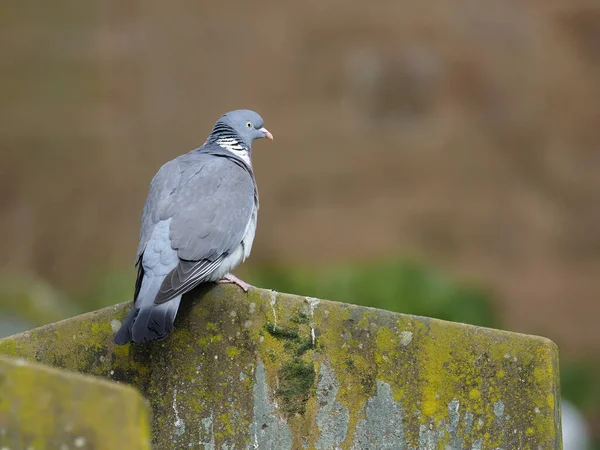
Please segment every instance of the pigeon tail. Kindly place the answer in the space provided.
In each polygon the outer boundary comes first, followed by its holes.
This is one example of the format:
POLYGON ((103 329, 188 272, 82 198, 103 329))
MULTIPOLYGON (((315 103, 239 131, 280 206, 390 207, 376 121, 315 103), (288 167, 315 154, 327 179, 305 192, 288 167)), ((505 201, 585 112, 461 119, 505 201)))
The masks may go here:
POLYGON ((142 307, 132 324, 131 333, 133 342, 144 342, 164 339, 174 329, 174 322, 180 305, 181 295, 166 303, 159 305, 153 305, 149 307, 142 307))
POLYGON ((115 336, 114 339, 115 344, 120 345, 124 345, 132 341, 132 327, 135 320, 139 312, 139 309, 132 307, 119 330, 115 336))
POLYGON ((144 342, 164 339, 174 329, 174 323, 180 304, 181 296, 176 297, 166 303, 158 305, 154 305, 154 300, 162 283, 162 277, 152 277, 146 276, 143 281, 142 286, 135 305, 131 310, 114 338, 114 342, 118 345, 122 345, 132 342, 144 342))

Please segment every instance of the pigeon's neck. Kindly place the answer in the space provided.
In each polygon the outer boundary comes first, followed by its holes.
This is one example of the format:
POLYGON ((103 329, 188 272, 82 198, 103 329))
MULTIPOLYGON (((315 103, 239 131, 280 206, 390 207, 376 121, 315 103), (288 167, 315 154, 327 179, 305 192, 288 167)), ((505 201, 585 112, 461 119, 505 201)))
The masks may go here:
POLYGON ((226 150, 242 160, 251 167, 251 160, 250 156, 251 152, 251 147, 243 141, 236 131, 231 127, 222 123, 217 123, 207 141, 207 143, 215 144, 226 150))

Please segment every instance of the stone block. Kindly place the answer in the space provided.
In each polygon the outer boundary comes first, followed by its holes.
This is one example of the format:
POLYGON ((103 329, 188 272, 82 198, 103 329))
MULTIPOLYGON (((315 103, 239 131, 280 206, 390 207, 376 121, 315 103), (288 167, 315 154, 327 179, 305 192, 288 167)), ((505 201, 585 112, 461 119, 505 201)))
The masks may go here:
POLYGON ((150 450, 150 436, 149 411, 147 403, 135 389, 94 377, 84 376, 18 359, 0 357, 0 450, 114 450, 118 449, 139 450, 150 450))
POLYGON ((561 449, 557 346, 545 338, 518 334, 252 288, 248 295, 231 285, 212 285, 195 290, 184 298, 174 332, 165 341, 116 347, 111 340, 131 305, 121 304, 0 340, 0 352, 136 386, 151 403, 153 439, 155 449, 213 448, 294 449, 306 448, 450 450, 517 449, 561 449))

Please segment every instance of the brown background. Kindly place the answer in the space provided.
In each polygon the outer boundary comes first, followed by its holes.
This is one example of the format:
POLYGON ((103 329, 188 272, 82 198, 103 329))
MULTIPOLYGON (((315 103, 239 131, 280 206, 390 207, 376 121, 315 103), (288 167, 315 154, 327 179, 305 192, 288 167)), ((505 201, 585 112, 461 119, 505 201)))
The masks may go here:
POLYGON ((600 4, 596 1, 379 1, 370 3, 346 0, 191 2, 61 2, 22 2, 0 6, 0 91, 2 99, 0 114, 0 272, 38 275, 65 289, 77 288, 95 271, 110 267, 130 270, 138 238, 139 217, 151 177, 162 163, 203 143, 214 121, 226 110, 251 107, 262 114, 276 141, 256 143, 254 161, 261 194, 261 212, 252 263, 269 262, 322 266, 344 261, 403 256, 416 257, 465 278, 492 285, 510 329, 547 335, 559 343, 565 356, 596 356, 600 348, 600 62, 600 4))

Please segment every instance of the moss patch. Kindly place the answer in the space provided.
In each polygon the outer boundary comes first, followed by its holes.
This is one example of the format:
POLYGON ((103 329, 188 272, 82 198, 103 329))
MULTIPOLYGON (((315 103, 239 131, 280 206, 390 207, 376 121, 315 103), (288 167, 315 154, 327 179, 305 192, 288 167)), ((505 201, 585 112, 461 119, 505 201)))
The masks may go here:
POLYGON ((274 337, 279 339, 292 340, 298 339, 299 335, 298 331, 290 327, 285 327, 279 326, 273 323, 268 322, 263 327, 274 337))
POLYGON ((291 316, 290 318, 290 322, 298 324, 308 324, 309 322, 309 317, 306 313, 302 311, 298 311, 296 314, 291 316))
MULTIPOLYGON (((271 336, 284 341, 284 349, 296 356, 300 356, 314 347, 312 336, 301 336, 299 330, 289 326, 280 326, 270 322, 267 322, 264 327, 271 336)), ((297 321, 293 323, 307 324, 307 321, 297 321)), ((291 317, 299 318, 299 314, 291 317)))
POLYGON ((314 362, 307 362, 299 358, 296 358, 284 364, 280 371, 280 380, 281 384, 275 394, 280 398, 282 407, 286 413, 291 415, 304 413, 306 404, 314 388, 315 374, 314 362))

